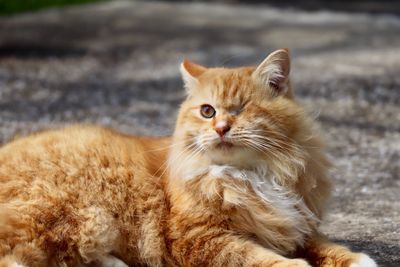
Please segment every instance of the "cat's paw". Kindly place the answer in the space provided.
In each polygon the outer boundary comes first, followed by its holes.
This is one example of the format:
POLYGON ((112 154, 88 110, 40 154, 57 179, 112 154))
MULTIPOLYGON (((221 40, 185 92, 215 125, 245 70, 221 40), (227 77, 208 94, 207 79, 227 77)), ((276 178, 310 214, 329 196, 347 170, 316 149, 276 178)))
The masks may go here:
POLYGON ((124 263, 124 262, 117 258, 113 256, 109 256, 105 258, 101 261, 101 266, 104 267, 128 267, 128 265, 124 263))
POLYGON ((364 254, 361 253, 356 261, 352 262, 349 267, 377 267, 377 265, 374 260, 369 257, 368 255, 364 254))
POLYGON ((283 265, 286 266, 303 267, 311 267, 311 266, 307 261, 300 259, 292 259, 294 260, 290 260, 288 265, 283 265))
MULTIPOLYGON (((286 260, 271 264, 271 261, 268 261, 265 266, 271 267, 269 266, 280 267, 311 267, 311 265, 306 261, 302 259, 288 259, 286 260)), ((262 266, 264 266, 263 264, 262 266)))
POLYGON ((26 267, 26 266, 22 264, 15 261, 11 256, 7 256, 3 257, 0 256, 0 267, 26 267))

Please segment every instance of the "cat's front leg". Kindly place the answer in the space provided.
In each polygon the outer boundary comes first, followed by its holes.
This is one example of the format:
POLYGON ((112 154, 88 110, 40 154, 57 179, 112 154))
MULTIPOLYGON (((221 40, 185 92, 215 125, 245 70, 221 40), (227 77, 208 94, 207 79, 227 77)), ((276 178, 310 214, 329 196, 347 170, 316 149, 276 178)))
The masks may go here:
POLYGON ((172 254, 180 266, 215 266, 234 267, 232 266, 257 267, 311 267, 306 261, 301 259, 288 259, 270 250, 265 248, 254 242, 238 236, 221 232, 217 230, 210 230, 203 234, 195 236, 189 235, 174 241, 172 245, 172 254))
POLYGON ((322 235, 315 235, 312 239, 308 241, 303 251, 302 252, 303 256, 311 262, 313 266, 336 267, 376 267, 377 265, 368 255, 361 253, 357 253, 353 252, 347 248, 338 244, 334 243, 330 241, 322 235))

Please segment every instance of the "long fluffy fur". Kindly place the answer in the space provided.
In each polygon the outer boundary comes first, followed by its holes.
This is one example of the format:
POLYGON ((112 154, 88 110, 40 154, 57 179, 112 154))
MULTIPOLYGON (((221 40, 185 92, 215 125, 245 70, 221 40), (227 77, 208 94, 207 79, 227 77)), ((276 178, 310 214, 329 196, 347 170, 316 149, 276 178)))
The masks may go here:
POLYGON ((307 266, 311 265, 338 266, 375 266, 366 255, 354 253, 343 247, 329 242, 317 231, 331 188, 327 173, 330 164, 323 153, 323 148, 316 129, 292 96, 290 88, 282 94, 269 92, 278 88, 263 87, 254 77, 255 68, 224 69, 220 68, 208 69, 185 61, 185 78, 197 81, 186 85, 188 97, 181 107, 173 138, 149 138, 124 135, 111 130, 88 126, 78 126, 41 133, 13 141, 0 149, 0 266, 125 266, 125 263, 131 266, 307 266), (219 137, 213 130, 218 120, 227 120, 232 126, 227 138, 235 145, 230 148, 218 148, 219 137), (199 106, 206 103, 217 107, 217 116, 213 119, 204 119, 199 114, 199 106))

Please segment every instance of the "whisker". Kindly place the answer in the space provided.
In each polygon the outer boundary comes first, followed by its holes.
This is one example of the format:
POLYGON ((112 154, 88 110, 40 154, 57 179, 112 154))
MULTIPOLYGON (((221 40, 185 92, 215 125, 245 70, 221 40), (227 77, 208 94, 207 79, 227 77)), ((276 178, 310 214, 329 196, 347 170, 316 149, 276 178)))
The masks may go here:
MULTIPOLYGON (((184 160, 189 161, 193 158, 200 154, 203 150, 203 147, 201 146, 197 146, 196 150, 194 150, 190 155, 189 153, 188 157, 184 160)), ((177 168, 177 169, 178 174, 181 170, 183 168, 181 167, 185 164, 181 163, 177 168)))
POLYGON ((179 145, 186 143, 189 140, 183 140, 179 142, 176 142, 172 141, 170 145, 162 147, 157 148, 155 149, 147 150, 143 151, 146 153, 147 152, 152 152, 157 151, 166 150, 170 148, 172 148, 179 145))
MULTIPOLYGON (((165 165, 165 169, 164 170, 159 177, 161 177, 165 174, 166 170, 170 167, 171 162, 170 159, 167 159, 157 170, 155 173, 156 175, 165 165)), ((189 151, 198 144, 194 143, 192 143, 180 152, 173 160, 177 160, 185 153, 189 151)))
MULTIPOLYGON (((277 135, 283 138, 284 139, 287 139, 293 142, 293 143, 297 143, 299 142, 295 140, 278 131, 274 131, 266 129, 254 129, 255 132, 270 133, 277 135)), ((299 146, 307 148, 311 148, 318 149, 321 147, 315 146, 308 146, 303 144, 299 144, 299 146)), ((307 141, 313 138, 312 136, 311 136, 307 138, 307 141)), ((285 141, 287 140, 283 140, 285 141)))

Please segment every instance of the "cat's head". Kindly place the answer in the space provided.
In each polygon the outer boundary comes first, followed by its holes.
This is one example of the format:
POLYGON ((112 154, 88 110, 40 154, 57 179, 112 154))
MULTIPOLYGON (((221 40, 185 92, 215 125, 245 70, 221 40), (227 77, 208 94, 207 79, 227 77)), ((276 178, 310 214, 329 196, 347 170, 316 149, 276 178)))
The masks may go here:
POLYGON ((187 94, 187 98, 182 105, 179 114, 174 137, 174 145, 178 147, 183 157, 177 161, 189 160, 187 157, 210 164, 247 166, 263 159, 278 160, 283 159, 297 148, 295 139, 301 123, 302 110, 293 100, 289 83, 290 60, 288 50, 282 49, 272 53, 260 64, 256 67, 228 68, 207 68, 185 60, 181 65, 181 71, 187 94))

